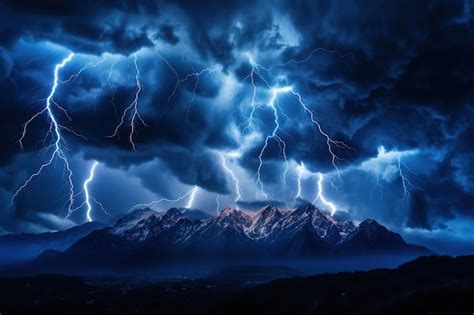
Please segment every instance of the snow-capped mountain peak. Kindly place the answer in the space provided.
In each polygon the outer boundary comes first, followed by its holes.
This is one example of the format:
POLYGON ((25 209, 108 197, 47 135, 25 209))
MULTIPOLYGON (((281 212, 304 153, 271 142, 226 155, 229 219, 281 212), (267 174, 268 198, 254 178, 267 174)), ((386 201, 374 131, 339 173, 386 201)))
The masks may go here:
POLYGON ((184 257, 191 255, 214 257, 264 257, 301 255, 354 254, 389 251, 410 251, 427 253, 426 249, 406 244, 398 234, 391 232, 374 220, 365 220, 357 227, 350 221, 335 218, 311 204, 304 204, 292 210, 280 211, 276 206, 268 205, 254 213, 232 208, 225 208, 216 216, 201 220, 187 217, 181 209, 171 208, 164 212, 156 212, 150 209, 137 210, 119 219, 114 226, 97 232, 86 239, 79 241, 77 246, 72 246, 71 251, 82 251, 97 248, 98 244, 105 247, 105 251, 110 250, 115 251, 116 247, 108 248, 109 244, 134 250, 156 251, 156 255, 184 257))
POLYGON ((264 237, 268 235, 272 230, 274 226, 281 218, 282 214, 276 206, 269 205, 262 208, 254 215, 252 224, 248 230, 248 234, 253 237, 258 238, 264 237))

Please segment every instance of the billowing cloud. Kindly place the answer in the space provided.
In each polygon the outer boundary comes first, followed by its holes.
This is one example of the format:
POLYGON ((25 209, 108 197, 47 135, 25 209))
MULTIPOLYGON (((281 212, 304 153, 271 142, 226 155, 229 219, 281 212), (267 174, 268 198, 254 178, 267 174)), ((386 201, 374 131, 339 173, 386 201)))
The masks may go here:
MULTIPOLYGON (((325 174, 324 191, 337 207, 357 220, 372 217, 401 232, 413 229, 433 233, 447 228, 442 222, 472 217, 474 208, 473 151, 473 78, 467 69, 472 68, 473 40, 472 8, 466 1, 330 1, 225 2, 165 1, 93 1, 64 3, 52 0, 47 2, 29 1, 5 1, 1 4, 0 53, 0 146, 0 199, 8 205, 2 215, 2 228, 8 231, 20 231, 61 228, 56 219, 65 215, 68 191, 61 162, 54 163, 11 203, 10 199, 16 190, 47 158, 48 151, 42 152, 51 140, 48 118, 44 113, 30 124, 21 149, 19 142, 26 120, 43 108, 52 83, 54 67, 73 51, 75 56, 60 72, 60 83, 54 97, 54 112, 62 128, 65 152, 71 164, 77 194, 93 159, 99 161, 98 175, 91 184, 95 196, 102 201, 112 216, 97 212, 95 218, 105 221, 124 213, 134 205, 164 198, 175 199, 185 196, 180 205, 186 205, 189 190, 199 186, 194 205, 208 211, 236 204, 235 176, 241 191, 239 206, 253 208, 270 200, 282 205, 294 204, 298 179, 298 165, 304 164, 308 172, 301 180, 303 198, 312 201, 317 193, 317 173, 325 174), (222 166, 223 155, 235 177, 222 166), (113 138, 114 131, 123 118, 123 124, 113 138)), ((79 211, 71 219, 78 224, 85 219, 79 211)))

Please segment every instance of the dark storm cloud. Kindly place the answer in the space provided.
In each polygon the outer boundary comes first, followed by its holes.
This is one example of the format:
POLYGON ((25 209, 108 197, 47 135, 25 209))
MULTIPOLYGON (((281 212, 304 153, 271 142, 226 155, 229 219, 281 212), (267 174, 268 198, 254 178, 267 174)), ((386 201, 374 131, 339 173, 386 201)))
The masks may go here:
POLYGON ((4 49, 0 47, 0 79, 6 79, 10 74, 13 67, 13 63, 4 49))
POLYGON ((424 192, 418 191, 413 194, 411 201, 411 207, 409 215, 407 221, 406 226, 412 228, 419 228, 428 229, 430 228, 429 219, 429 212, 428 205, 424 192))
MULTIPOLYGON (((341 41, 336 47, 346 47, 345 51, 351 51, 359 62, 349 68, 342 62, 339 66, 331 63, 305 69, 306 78, 311 78, 338 81, 339 85, 326 89, 325 94, 330 95, 342 92, 343 97, 332 97, 340 107, 339 116, 348 135, 354 132, 351 137, 352 144, 357 150, 357 154, 351 156, 353 162, 376 155, 376 147, 380 145, 401 150, 412 148, 426 148, 430 151, 447 150, 448 154, 440 163, 436 171, 423 177, 420 181, 420 191, 414 192, 411 209, 406 222, 407 226, 425 229, 442 228, 442 221, 461 215, 472 216, 474 204, 472 190, 467 189, 472 168, 472 144, 471 128, 472 122, 473 77, 466 75, 465 69, 472 68, 472 45, 473 41, 472 20, 466 20, 464 2, 427 2, 420 6, 420 2, 405 5, 414 6, 403 14, 397 10, 403 7, 392 8, 390 3, 367 3, 363 6, 348 2, 337 2, 320 6, 321 18, 326 21, 338 36, 325 39, 324 31, 319 33, 312 19, 300 17, 308 12, 317 12, 306 9, 307 3, 303 3, 294 10, 294 21, 304 28, 313 29, 320 46, 330 46, 332 41, 341 41), (383 15, 372 14, 370 10, 380 10, 377 5, 386 6, 383 15), (343 10, 335 15, 329 14, 336 8, 343 10), (345 13, 356 16, 358 20, 351 20, 345 13), (452 175, 459 172, 458 182, 452 175), (366 24, 379 26, 366 28, 366 24), (341 22, 335 24, 333 18, 341 22)), ((321 93, 321 87, 301 83, 310 90, 321 93)), ((287 6, 291 11, 295 6, 294 2, 287 6)))
MULTIPOLYGON (((74 1, 4 1, 0 6, 2 25, 0 29, 0 128, 3 135, 0 140, 1 187, 9 192, 18 184, 12 175, 21 170, 33 171, 38 161, 30 153, 38 148, 35 144, 42 139, 48 126, 41 120, 32 125, 23 152, 17 142, 24 121, 42 106, 50 86, 53 65, 66 56, 69 50, 99 56, 106 52, 127 56, 146 47, 152 52, 138 54, 138 62, 143 89, 138 105, 147 127, 137 126, 135 141, 138 149, 134 152, 128 141, 128 127, 120 129, 120 139, 108 139, 126 106, 132 101, 135 90, 135 71, 132 58, 123 58, 117 64, 111 80, 107 80, 112 61, 86 71, 71 84, 61 86, 56 100, 67 108, 73 119, 67 126, 85 135, 88 141, 67 134, 69 154, 79 153, 85 160, 95 159, 112 168, 141 177, 143 186, 151 191, 170 197, 176 196, 175 187, 162 178, 153 181, 154 172, 162 173, 185 185, 197 185, 211 192, 227 194, 232 191, 215 151, 239 149, 241 145, 229 129, 232 124, 240 126, 249 113, 238 108, 240 101, 247 106, 252 87, 249 81, 243 84, 243 90, 233 100, 218 98, 224 89, 223 75, 232 74, 242 81, 252 70, 245 53, 254 53, 257 62, 267 67, 277 64, 289 64, 261 72, 268 84, 291 84, 302 96, 325 131, 334 139, 347 142, 354 150, 334 150, 346 161, 337 161, 339 168, 351 167, 377 155, 377 147, 383 145, 388 150, 418 150, 435 157, 433 171, 419 175, 416 189, 404 218, 392 220, 410 227, 429 230, 442 229, 443 221, 461 215, 472 218, 474 203, 473 164, 473 119, 474 79, 472 75, 474 46, 472 15, 465 1, 279 1, 271 4, 266 1, 74 1), (182 84, 170 98, 176 83, 176 75, 157 54, 168 59, 180 76, 212 66, 221 66, 223 70, 200 77, 199 86, 192 77, 182 84), (153 51, 156 41, 163 51, 153 51)), ((281 96, 280 105, 292 119, 281 115, 279 136, 287 142, 286 152, 288 159, 304 163, 310 171, 329 172, 333 170, 325 138, 311 124, 307 115, 292 95, 281 96)), ((260 107, 256 113, 263 138, 244 149, 238 163, 252 177, 259 164, 258 158, 265 136, 273 129, 273 112, 260 107)), ((52 228, 35 215, 35 211, 46 213, 60 207, 59 203, 34 205, 31 200, 58 199, 33 189, 29 200, 18 200, 15 216, 19 219, 52 228)), ((266 183, 279 183, 284 167, 281 149, 272 139, 263 156, 262 180, 266 183)), ((61 74, 65 77, 78 71, 89 60, 79 55, 61 74)), ((62 178, 57 167, 48 180, 38 180, 37 187, 62 178)), ((401 182, 393 181, 386 186, 398 195, 401 182)), ((348 196, 353 208, 361 203, 362 197, 348 196)), ((356 186, 363 182, 362 173, 348 181, 356 186)), ((259 90, 266 90, 265 83, 258 77, 254 82, 259 90)), ((389 221, 394 209, 379 217, 389 221)), ((240 206, 251 208, 257 204, 243 201, 240 206)), ((421 168, 423 160, 415 160, 421 168)))
POLYGON ((187 15, 187 26, 193 46, 204 59, 209 58, 222 64, 226 69, 236 61, 234 54, 236 50, 250 50, 256 47, 262 50, 274 49, 282 47, 281 35, 277 25, 273 21, 271 9, 264 1, 217 1, 215 0, 203 2, 185 0, 176 2, 187 15))
POLYGON ((172 45, 176 45, 179 41, 179 37, 175 34, 176 30, 175 31, 175 26, 168 24, 163 24, 159 26, 158 32, 154 35, 156 39, 160 39, 172 45))
POLYGON ((106 51, 128 54, 146 46, 153 45, 147 33, 150 22, 139 21, 142 17, 155 16, 159 14, 158 2, 152 1, 137 2, 123 1, 73 1, 66 3, 55 0, 47 1, 4 1, 1 6, 2 28, 0 32, 0 42, 4 45, 8 45, 14 42, 19 38, 26 38, 39 41, 48 40, 67 47, 76 51, 100 54, 106 51), (140 16, 137 22, 133 16, 140 16))

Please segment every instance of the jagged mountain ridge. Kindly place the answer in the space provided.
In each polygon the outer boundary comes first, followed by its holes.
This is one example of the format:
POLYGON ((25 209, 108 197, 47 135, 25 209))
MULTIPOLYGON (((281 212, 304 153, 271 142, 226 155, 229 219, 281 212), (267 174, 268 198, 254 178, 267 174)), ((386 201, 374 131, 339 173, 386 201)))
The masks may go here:
POLYGON ((343 255, 359 255, 385 253, 408 253, 418 255, 431 253, 428 249, 405 243, 399 235, 388 230, 374 220, 366 220, 356 227, 351 221, 338 221, 309 203, 290 211, 280 211, 277 207, 268 205, 254 214, 231 208, 225 208, 215 217, 203 220, 197 220, 176 208, 172 208, 164 212, 156 212, 150 209, 141 209, 128 214, 117 221, 113 226, 93 232, 76 243, 63 253, 46 252, 39 260, 49 264, 66 259, 69 263, 80 261, 82 265, 93 264, 144 264, 168 261, 213 260, 266 258, 323 257, 343 255))

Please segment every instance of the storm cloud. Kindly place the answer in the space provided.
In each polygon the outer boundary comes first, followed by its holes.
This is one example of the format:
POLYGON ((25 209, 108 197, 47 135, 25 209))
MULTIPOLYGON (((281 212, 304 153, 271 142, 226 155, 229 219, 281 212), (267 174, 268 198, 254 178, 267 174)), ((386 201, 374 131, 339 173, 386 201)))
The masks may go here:
MULTIPOLYGON (((54 113, 61 125, 65 153, 70 162, 77 194, 94 159, 99 162, 97 177, 92 184, 95 198, 102 201, 113 217, 98 212, 95 218, 105 222, 128 211, 132 206, 162 199, 176 199, 198 186, 194 206, 212 212, 219 206, 255 207, 271 200, 285 208, 295 201, 298 177, 304 199, 317 201, 317 173, 324 174, 323 190, 339 209, 359 221, 371 216, 402 233, 449 231, 450 222, 474 220, 473 138, 474 48, 473 5, 468 1, 277 1, 271 4, 266 1, 73 1, 68 3, 51 1, 3 1, 0 7, 0 112, 0 166, 1 229, 12 232, 62 228, 56 217, 65 217, 68 192, 61 161, 56 161, 12 202, 13 193, 47 160, 48 151, 41 151, 52 141, 47 114, 37 117, 29 126, 21 147, 19 142, 26 121, 43 108, 52 84, 54 67, 73 51, 75 57, 60 71, 60 83, 54 97, 54 113), (136 109, 143 123, 128 110, 140 87, 136 109), (115 137, 109 137, 123 118, 123 124, 115 137)), ((77 223, 84 222, 84 213, 78 210, 70 219, 77 223)))

